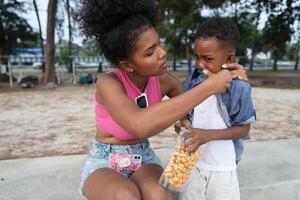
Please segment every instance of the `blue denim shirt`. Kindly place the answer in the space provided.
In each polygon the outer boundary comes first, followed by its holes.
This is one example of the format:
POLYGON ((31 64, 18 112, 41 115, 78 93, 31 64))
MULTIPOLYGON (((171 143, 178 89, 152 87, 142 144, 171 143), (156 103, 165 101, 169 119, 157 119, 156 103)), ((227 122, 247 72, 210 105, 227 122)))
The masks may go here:
MULTIPOLYGON (((221 116, 228 127, 239 125, 254 123, 256 120, 256 113, 253 104, 251 96, 251 87, 249 83, 239 80, 233 80, 230 85, 230 86, 226 92, 221 94, 216 95, 217 99, 218 109, 221 116)), ((193 72, 184 82, 183 86, 183 90, 186 91, 190 89, 203 82, 207 78, 204 74, 202 69, 196 68, 193 72)), ((241 159, 242 154, 244 150, 244 144, 243 139, 234 139, 233 142, 236 154, 236 162, 238 163, 241 159)), ((193 115, 193 109, 189 114, 189 119, 192 123, 193 115)), ((249 132, 244 139, 249 139, 250 137, 249 132)))

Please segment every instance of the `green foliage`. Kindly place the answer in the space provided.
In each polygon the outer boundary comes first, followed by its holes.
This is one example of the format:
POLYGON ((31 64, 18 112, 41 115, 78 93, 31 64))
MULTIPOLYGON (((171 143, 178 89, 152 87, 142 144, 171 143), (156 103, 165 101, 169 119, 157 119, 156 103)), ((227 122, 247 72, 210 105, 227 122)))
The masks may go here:
POLYGON ((284 55, 283 58, 286 60, 296 60, 297 48, 298 48, 297 44, 288 44, 284 55))
POLYGON ((72 47, 72 55, 69 54, 69 42, 66 40, 61 40, 57 43, 56 44, 56 49, 58 50, 57 55, 59 65, 60 64, 68 64, 69 62, 69 57, 72 56, 79 55, 81 48, 80 46, 76 44, 72 44, 71 49, 72 47))
POLYGON ((218 0, 204 0, 202 1, 204 5, 208 6, 208 7, 213 9, 222 7, 222 6, 224 3, 224 1, 218 0))
POLYGON ((288 0, 284 2, 280 1, 270 1, 267 8, 268 12, 270 12, 270 15, 265 27, 263 30, 263 42, 268 50, 272 51, 272 56, 274 60, 273 69, 276 70, 277 68, 277 60, 283 56, 285 52, 287 42, 290 41, 291 37, 294 32, 293 28, 294 20, 294 10, 292 5, 294 1, 288 0))
POLYGON ((36 47, 38 40, 38 33, 33 31, 33 29, 28 23, 25 18, 21 17, 21 14, 26 13, 25 3, 17 0, 1 0, 0 3, 0 55, 6 55, 11 53, 11 49, 18 47, 26 48, 31 47, 36 47))
POLYGON ((190 56, 186 54, 186 48, 191 51, 191 46, 193 42, 193 34, 196 28, 197 23, 200 17, 199 5, 199 1, 191 0, 184 0, 180 1, 174 0, 159 0, 159 5, 164 18, 162 24, 158 28, 161 36, 164 40, 164 42, 169 53, 170 53, 175 57, 179 57, 190 56))
POLYGON ((100 48, 98 46, 98 41, 97 43, 96 39, 91 39, 93 40, 88 40, 82 47, 79 52, 79 55, 86 56, 99 56, 101 52, 100 53, 100 48))
POLYGON ((72 43, 72 55, 69 54, 69 42, 66 40, 61 40, 58 44, 57 42, 56 46, 59 52, 58 56, 58 60, 59 64, 68 64, 69 62, 69 57, 72 56, 99 56, 100 54, 99 48, 97 48, 97 43, 95 39, 93 40, 88 41, 82 46, 77 45, 79 44, 72 43))

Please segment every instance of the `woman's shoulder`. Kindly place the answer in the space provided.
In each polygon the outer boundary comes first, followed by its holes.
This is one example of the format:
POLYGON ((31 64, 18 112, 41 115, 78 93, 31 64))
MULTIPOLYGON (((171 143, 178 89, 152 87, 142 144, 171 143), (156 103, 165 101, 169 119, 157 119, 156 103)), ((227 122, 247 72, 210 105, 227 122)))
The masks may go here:
POLYGON ((118 88, 118 89, 123 87, 122 83, 116 74, 112 72, 107 72, 109 73, 104 73, 97 76, 96 89, 98 91, 102 91, 113 90, 118 88))
POLYGON ((117 76, 114 72, 106 72, 108 73, 103 73, 98 75, 97 78, 97 79, 96 85, 99 86, 97 85, 107 84, 112 82, 116 82, 116 83, 120 82, 120 81, 117 76))

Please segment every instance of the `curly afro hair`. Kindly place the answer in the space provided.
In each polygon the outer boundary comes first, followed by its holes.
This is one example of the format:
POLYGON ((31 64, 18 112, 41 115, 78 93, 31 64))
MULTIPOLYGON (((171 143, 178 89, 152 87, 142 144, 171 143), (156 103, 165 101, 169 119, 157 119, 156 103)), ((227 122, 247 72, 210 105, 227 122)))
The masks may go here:
POLYGON ((79 23, 80 30, 85 35, 87 39, 92 38, 96 38, 105 57, 111 62, 117 66, 122 59, 129 59, 134 47, 136 40, 140 34, 149 28, 154 27, 158 20, 158 9, 154 0, 81 0, 81 3, 78 9, 75 13, 75 18, 79 23))
POLYGON ((235 22, 231 19, 229 18, 214 17, 210 18, 206 18, 205 21, 200 24, 197 29, 195 37, 197 38, 201 37, 202 38, 215 37, 222 42, 222 47, 227 48, 225 47, 230 47, 236 49, 239 43, 240 36, 238 28, 235 22))

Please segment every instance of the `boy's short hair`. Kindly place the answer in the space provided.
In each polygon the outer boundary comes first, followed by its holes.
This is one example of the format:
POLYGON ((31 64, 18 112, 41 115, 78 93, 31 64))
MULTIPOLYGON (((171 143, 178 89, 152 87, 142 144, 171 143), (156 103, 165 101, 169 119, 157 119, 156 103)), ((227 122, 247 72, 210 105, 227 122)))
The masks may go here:
POLYGON ((202 38, 215 37, 221 41, 222 41, 222 47, 227 48, 225 47, 230 47, 236 49, 239 43, 240 35, 238 28, 236 24, 232 19, 228 18, 214 17, 210 17, 212 18, 206 18, 197 28, 195 37, 196 39, 200 37, 202 38))

